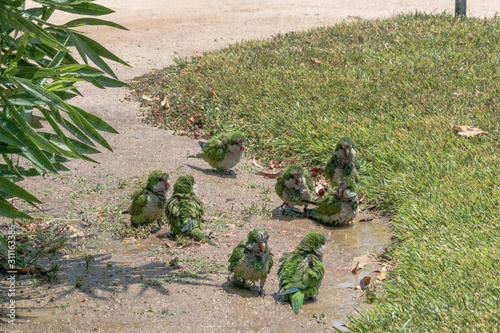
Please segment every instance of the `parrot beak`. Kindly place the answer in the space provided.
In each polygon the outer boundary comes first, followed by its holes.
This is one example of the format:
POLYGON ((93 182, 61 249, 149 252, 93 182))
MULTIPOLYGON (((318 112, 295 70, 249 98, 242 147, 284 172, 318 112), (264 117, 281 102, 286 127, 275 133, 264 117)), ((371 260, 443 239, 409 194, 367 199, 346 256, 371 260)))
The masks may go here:
POLYGON ((245 147, 246 146, 242 145, 240 147, 240 152, 243 151, 244 151, 245 147))
POLYGON ((345 152, 345 156, 348 157, 349 157, 350 153, 350 150, 349 149, 345 149, 344 152, 345 152))
POLYGON ((259 247, 261 252, 265 252, 266 248, 266 244, 263 242, 262 241, 259 245, 259 247))
POLYGON ((342 189, 338 189, 337 196, 341 198, 344 196, 344 190, 342 189))
POLYGON ((170 183, 167 181, 169 180, 165 181, 165 188, 168 190, 170 187, 170 183))
POLYGON ((302 183, 302 178, 297 178, 295 182, 296 187, 297 186, 300 186, 302 183))

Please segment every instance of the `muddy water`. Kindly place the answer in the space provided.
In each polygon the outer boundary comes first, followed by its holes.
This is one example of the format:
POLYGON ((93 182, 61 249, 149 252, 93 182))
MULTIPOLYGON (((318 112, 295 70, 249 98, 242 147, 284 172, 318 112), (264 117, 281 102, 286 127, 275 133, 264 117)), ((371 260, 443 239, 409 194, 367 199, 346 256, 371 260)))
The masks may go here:
MULTIPOLYGON (((32 280, 23 278, 18 281, 17 314, 16 328, 31 333, 36 327, 39 332, 80 332, 92 330, 111 332, 188 332, 194 330, 198 332, 292 332, 320 332, 334 324, 339 327, 347 314, 353 313, 354 309, 368 306, 360 290, 355 290, 355 279, 348 269, 354 257, 364 254, 379 253, 390 244, 388 225, 386 220, 362 212, 358 218, 373 217, 371 222, 356 222, 353 226, 344 228, 328 228, 309 220, 260 216, 252 216, 242 228, 224 229, 214 234, 219 245, 215 248, 205 244, 179 248, 179 244, 160 233, 150 236, 147 240, 129 241, 103 235, 85 242, 85 253, 91 253, 96 260, 87 268, 82 254, 69 254, 62 258, 62 268, 56 281, 48 282, 43 279, 32 280), (275 264, 265 286, 266 296, 260 297, 252 290, 246 290, 233 286, 228 281, 225 266, 208 275, 199 274, 189 279, 179 279, 163 285, 155 285, 150 282, 180 275, 183 265, 179 268, 167 265, 174 258, 201 257, 206 260, 226 265, 230 253, 239 240, 245 238, 248 231, 256 227, 265 228, 269 233, 275 264), (278 285, 277 272, 279 260, 283 252, 291 251, 304 235, 310 231, 321 232, 327 236, 327 248, 324 258, 326 273, 316 302, 306 300, 298 316, 293 313, 289 304, 282 301, 277 295, 278 285), (144 250, 160 250, 165 242, 171 246, 169 253, 153 254, 144 250)), ((380 267, 370 260, 357 279, 359 279, 380 267)), ((2 303, 7 299, 2 292, 2 303)), ((6 318, 3 308, 2 321, 6 318)))

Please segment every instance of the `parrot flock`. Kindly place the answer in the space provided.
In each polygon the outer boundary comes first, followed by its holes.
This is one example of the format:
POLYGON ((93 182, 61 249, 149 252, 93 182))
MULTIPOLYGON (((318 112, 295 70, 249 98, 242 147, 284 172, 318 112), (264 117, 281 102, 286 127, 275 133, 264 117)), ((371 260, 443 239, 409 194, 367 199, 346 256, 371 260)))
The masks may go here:
MULTIPOLYGON (((284 201, 280 207, 283 215, 291 215, 308 218, 328 226, 346 226, 356 217, 359 203, 356 191, 356 184, 359 180, 358 172, 359 164, 356 160, 355 145, 349 137, 342 137, 336 145, 324 169, 324 174, 332 186, 320 197, 316 194, 311 176, 306 167, 299 164, 287 166, 277 179, 274 192, 284 201), (304 206, 302 211, 293 207, 304 206), (309 204, 314 208, 308 209, 309 204)), ((169 174, 156 169, 149 176, 145 187, 137 190, 132 195, 132 203, 129 209, 123 212, 130 214, 132 226, 157 224, 161 229, 163 216, 165 216, 173 236, 183 236, 215 246, 217 245, 202 232, 203 223, 204 203, 195 195, 195 181, 193 176, 189 174, 178 177, 173 186, 173 193, 167 201, 167 192, 170 187, 169 174)), ((282 254, 278 271, 279 286, 278 295, 291 303, 293 312, 297 314, 301 308, 306 297, 314 299, 318 293, 325 271, 325 266, 322 261, 325 250, 326 237, 318 232, 308 232, 292 252, 282 254)), ((246 240, 241 240, 233 250, 228 261, 229 281, 234 285, 245 288, 248 282, 259 282, 258 294, 264 295, 264 285, 274 263, 269 242, 269 235, 267 231, 256 228, 249 233, 246 240)), ((245 146, 245 136, 241 131, 213 136, 208 142, 199 142, 202 152, 188 157, 202 159, 219 172, 227 173, 240 162, 245 146)))

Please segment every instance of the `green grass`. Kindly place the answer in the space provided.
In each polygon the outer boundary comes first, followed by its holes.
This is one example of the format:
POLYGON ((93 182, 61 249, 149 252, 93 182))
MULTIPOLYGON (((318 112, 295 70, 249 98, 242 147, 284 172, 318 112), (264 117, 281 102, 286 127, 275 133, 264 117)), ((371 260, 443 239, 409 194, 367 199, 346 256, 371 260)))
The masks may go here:
POLYGON ((500 330, 500 263, 499 157, 500 97, 500 19, 455 18, 446 14, 430 15, 415 13, 388 19, 339 24, 332 27, 277 36, 269 40, 244 42, 190 59, 177 59, 177 65, 143 77, 132 85, 139 96, 145 94, 159 100, 165 94, 171 108, 164 110, 154 106, 147 112, 149 122, 173 129, 189 129, 189 116, 201 115, 205 135, 238 128, 247 133, 249 148, 261 156, 274 159, 295 157, 311 166, 325 165, 338 138, 348 135, 355 141, 359 157, 366 157, 366 171, 361 186, 367 200, 392 217, 397 242, 390 251, 397 264, 385 282, 374 307, 362 315, 350 316, 347 325, 352 332, 495 332, 500 330), (452 125, 471 125, 489 132, 488 137, 462 138, 452 131, 452 125), (311 64, 311 58, 322 64, 311 64))

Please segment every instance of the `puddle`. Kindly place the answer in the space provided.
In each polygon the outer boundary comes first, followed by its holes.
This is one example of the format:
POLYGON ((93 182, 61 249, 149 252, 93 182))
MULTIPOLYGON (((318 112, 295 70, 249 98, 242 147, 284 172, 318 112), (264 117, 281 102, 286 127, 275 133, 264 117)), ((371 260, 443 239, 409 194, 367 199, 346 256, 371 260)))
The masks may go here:
MULTIPOLYGON (((25 277, 19 277, 16 304, 16 329, 31 331, 35 328, 42 332, 59 332, 101 330, 108 332, 135 332, 142 331, 175 332, 198 331, 251 332, 302 331, 321 332, 332 326, 341 327, 346 315, 367 306, 362 291, 354 289, 356 282, 349 269, 353 258, 365 254, 380 253, 391 244, 388 221, 374 216, 372 221, 355 223, 351 227, 331 228, 306 219, 272 219, 265 216, 251 216, 242 227, 233 227, 215 232, 216 247, 204 244, 180 248, 180 244, 169 238, 162 238, 167 230, 151 235, 148 239, 129 242, 117 238, 100 235, 97 239, 88 241, 86 251, 95 258, 87 270, 83 253, 65 256, 55 282, 48 282, 43 278, 37 278, 35 283, 25 277), (291 251, 306 233, 311 231, 322 232, 327 238, 325 257, 326 272, 316 301, 306 301, 298 315, 293 314, 289 303, 282 302, 277 295, 279 258, 285 252, 291 251), (264 287, 266 295, 261 297, 251 290, 243 290, 231 285, 227 280, 227 262, 233 247, 255 227, 268 230, 275 263, 264 287), (207 274, 198 271, 187 276, 183 272, 200 268, 189 266, 186 258, 198 259, 213 271, 207 274), (178 267, 168 265, 178 259, 178 267), (162 247, 166 242, 170 247, 162 247)), ((6 323, 6 279, 2 283, 1 301, 4 305, 0 318, 6 323)), ((359 279, 380 267, 369 261, 359 275, 359 279)), ((358 219, 369 216, 365 211, 358 219)))

